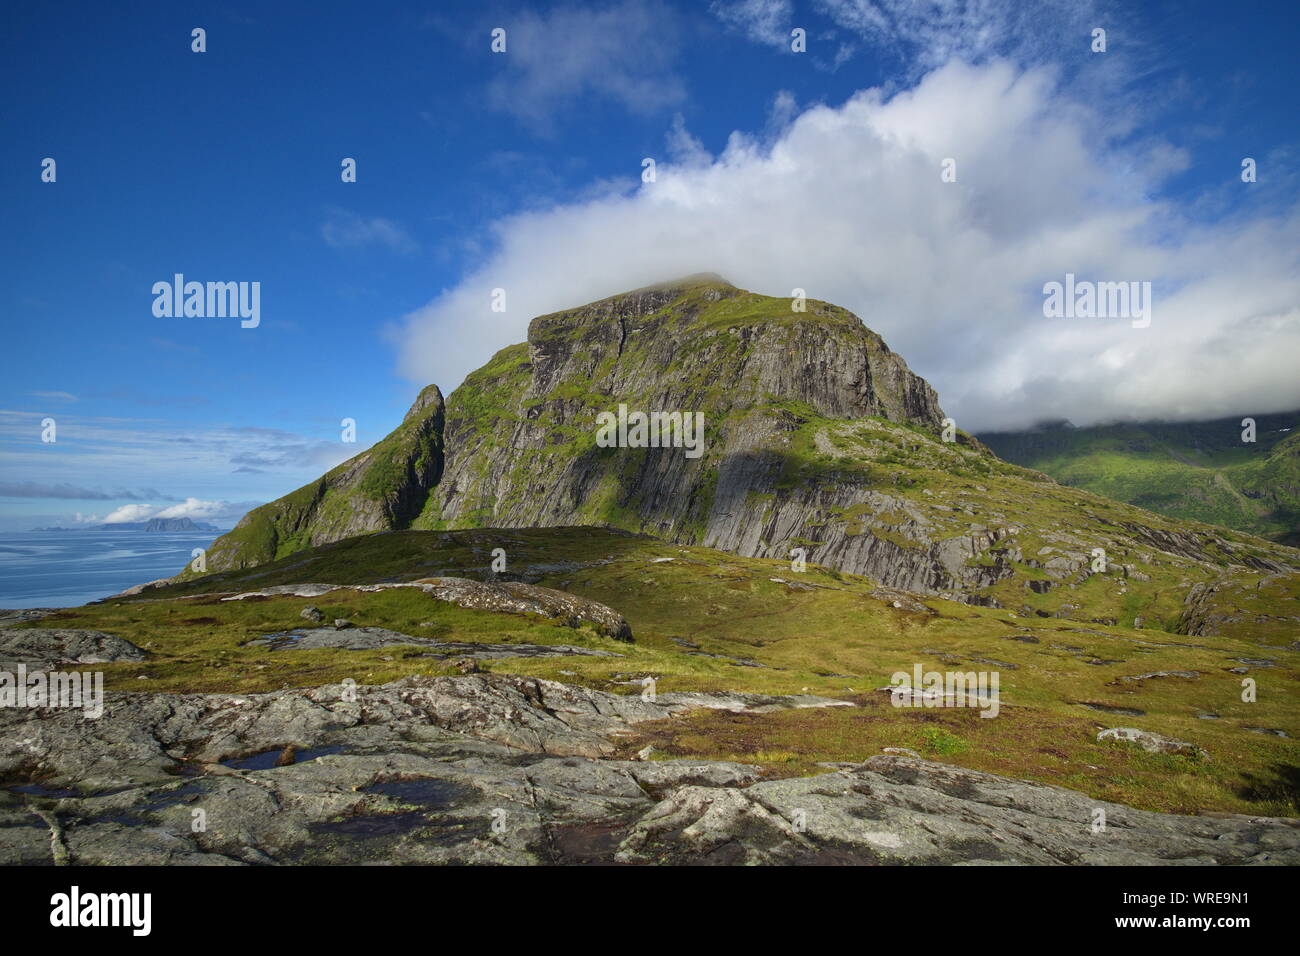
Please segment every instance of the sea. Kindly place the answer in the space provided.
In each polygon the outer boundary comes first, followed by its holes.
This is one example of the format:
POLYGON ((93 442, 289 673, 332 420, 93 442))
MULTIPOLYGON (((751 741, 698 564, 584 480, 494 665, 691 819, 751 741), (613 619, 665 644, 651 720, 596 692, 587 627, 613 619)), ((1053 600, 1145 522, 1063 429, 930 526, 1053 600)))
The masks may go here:
POLYGON ((133 586, 179 573, 192 559, 193 548, 207 548, 223 532, 149 532, 137 530, 54 530, 0 533, 0 608, 71 607, 110 596, 133 586))

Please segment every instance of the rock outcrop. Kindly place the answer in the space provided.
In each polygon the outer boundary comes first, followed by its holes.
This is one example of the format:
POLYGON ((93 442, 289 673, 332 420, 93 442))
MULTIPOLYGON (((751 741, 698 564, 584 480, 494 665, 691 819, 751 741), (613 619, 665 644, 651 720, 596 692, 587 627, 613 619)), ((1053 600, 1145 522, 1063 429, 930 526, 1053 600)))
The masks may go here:
POLYGON ((499 644, 480 642, 449 642, 410 635, 383 628, 382 627, 315 628, 275 633, 247 642, 255 646, 264 646, 273 651, 331 648, 345 650, 367 650, 402 646, 418 648, 423 656, 437 659, 464 658, 483 660, 520 657, 531 658, 558 656, 617 656, 615 652, 564 645, 545 645, 521 643, 499 644))
POLYGON ((435 599, 470 609, 497 613, 534 614, 547 618, 561 625, 574 628, 587 627, 601 634, 618 640, 629 641, 633 638, 631 628, 621 614, 601 603, 556 589, 517 581, 482 582, 460 577, 432 577, 409 582, 396 582, 367 585, 306 584, 277 586, 227 596, 221 600, 236 601, 252 598, 285 595, 307 597, 317 597, 335 590, 377 591, 392 588, 416 588, 435 599))
POLYGON ((1109 728, 1098 733, 1097 738, 1098 742, 1111 741, 1131 743, 1150 753, 1183 754, 1199 755, 1203 752, 1194 744, 1173 739, 1156 733, 1135 728, 1109 728))
MULTIPOLYGON (((1300 825, 1294 820, 1238 816, 1184 817, 1140 811, 1093 800, 1080 793, 897 755, 881 755, 810 777, 764 780, 757 768, 734 762, 612 759, 619 738, 635 732, 635 724, 711 703, 706 695, 686 701, 617 696, 532 678, 477 676, 409 679, 376 687, 333 686, 260 695, 108 694, 103 717, 89 721, 67 711, 0 710, 0 864, 190 865, 422 863, 552 864, 557 863, 1130 864, 1300 864, 1300 825), (1105 827, 1095 828, 1098 808, 1105 810, 1105 827)), ((816 700, 755 698, 712 702, 729 708, 813 706, 816 700)))
POLYGON ((46 670, 64 666, 125 661, 142 661, 147 658, 144 651, 125 639, 104 632, 76 629, 34 628, 0 628, 0 668, 10 668, 21 663, 29 670, 46 670))

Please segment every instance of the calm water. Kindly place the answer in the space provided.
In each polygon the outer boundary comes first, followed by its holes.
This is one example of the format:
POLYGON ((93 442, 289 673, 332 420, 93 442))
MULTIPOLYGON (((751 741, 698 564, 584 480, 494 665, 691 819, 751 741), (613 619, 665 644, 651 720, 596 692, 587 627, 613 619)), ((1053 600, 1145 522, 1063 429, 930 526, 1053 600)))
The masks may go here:
POLYGON ((75 606, 108 596, 138 584, 179 573, 190 560, 193 548, 207 548, 221 532, 154 533, 139 531, 0 532, 0 608, 55 607, 75 606))

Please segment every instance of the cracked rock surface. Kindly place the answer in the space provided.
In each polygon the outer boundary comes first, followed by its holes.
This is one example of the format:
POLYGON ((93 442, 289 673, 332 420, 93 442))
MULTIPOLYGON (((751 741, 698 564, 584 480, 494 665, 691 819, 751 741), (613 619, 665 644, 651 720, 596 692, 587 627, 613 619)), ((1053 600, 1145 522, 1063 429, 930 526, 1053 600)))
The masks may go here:
POLYGON ((104 663, 120 661, 144 661, 147 654, 134 644, 119 637, 93 630, 44 628, 16 629, 0 629, 0 668, 22 663, 29 669, 50 669, 65 665, 104 663))
POLYGON ((585 656, 618 657, 614 652, 566 645, 546 645, 522 643, 500 644, 477 642, 449 642, 417 637, 378 627, 346 627, 301 629, 274 634, 247 642, 252 645, 265 645, 272 651, 330 648, 349 650, 365 650, 396 646, 413 646, 425 649, 425 656, 441 658, 452 657, 465 657, 477 659, 492 659, 518 657, 585 656))
POLYGON ((612 759, 618 739, 643 722, 706 706, 743 710, 843 704, 826 698, 664 694, 649 700, 506 674, 413 678, 378 686, 337 685, 254 695, 108 694, 98 721, 69 710, 0 709, 0 863, 156 864, 389 863, 855 863, 866 864, 1099 863, 1300 863, 1300 825, 1295 821, 1227 815, 1188 817, 1146 812, 1094 801, 1083 794, 897 755, 882 755, 814 777, 764 780, 756 767, 721 761, 612 759), (1106 811, 1106 828, 1092 833, 1097 806, 1106 811))

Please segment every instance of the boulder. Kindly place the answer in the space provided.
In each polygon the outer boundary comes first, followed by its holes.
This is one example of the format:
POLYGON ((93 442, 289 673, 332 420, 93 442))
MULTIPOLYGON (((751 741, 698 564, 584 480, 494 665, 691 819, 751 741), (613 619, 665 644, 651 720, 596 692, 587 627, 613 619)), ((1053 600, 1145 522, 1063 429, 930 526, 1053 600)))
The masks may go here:
POLYGON ((60 666, 145 660, 147 655, 143 650, 126 640, 103 632, 81 629, 12 628, 0 630, 0 666, 23 664, 30 670, 49 670, 60 666))
POLYGON ((1176 754, 1197 755, 1203 754, 1202 749, 1194 744, 1169 738, 1156 733, 1133 728, 1112 728, 1101 731, 1097 736, 1098 743, 1112 740, 1136 744, 1147 752, 1176 754))

